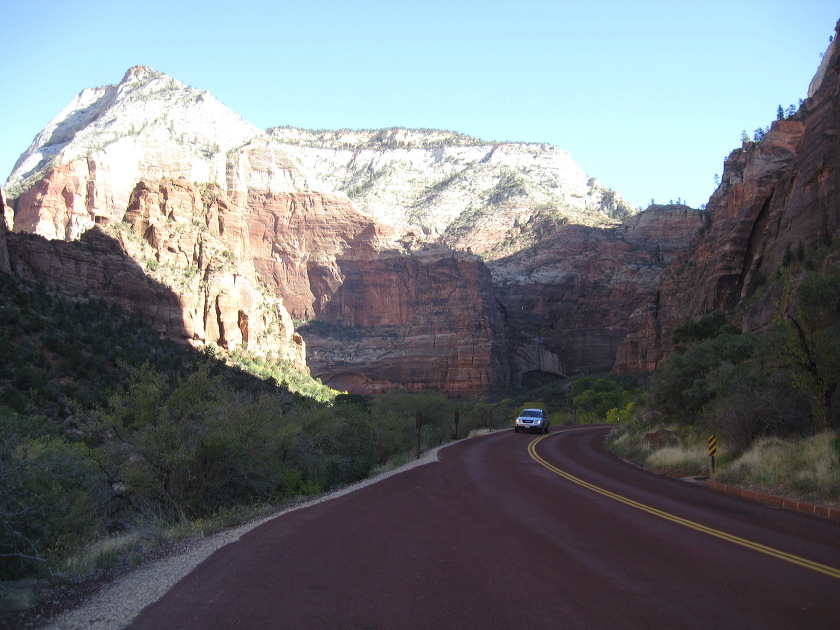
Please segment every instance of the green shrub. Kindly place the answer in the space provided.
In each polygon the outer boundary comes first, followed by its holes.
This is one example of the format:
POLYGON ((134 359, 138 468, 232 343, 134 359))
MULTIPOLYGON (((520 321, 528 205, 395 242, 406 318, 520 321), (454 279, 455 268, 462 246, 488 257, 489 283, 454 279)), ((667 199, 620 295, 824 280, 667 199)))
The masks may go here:
POLYGON ((789 373, 784 370, 775 369, 762 362, 748 361, 737 364, 723 363, 707 375, 707 381, 715 395, 705 404, 700 417, 709 432, 715 434, 735 452, 741 452, 747 448, 757 439, 764 436, 795 436, 807 433, 811 425, 811 402, 803 392, 796 387, 789 373))
POLYGON ((616 407, 609 410, 606 415, 605 420, 607 423, 614 424, 625 423, 625 424, 633 422, 636 418, 640 409, 636 402, 631 400, 624 407, 620 409, 616 407))
POLYGON ((70 444, 58 437, 30 438, 6 435, 0 444, 0 477, 4 482, 0 497, 0 579, 14 579, 31 573, 48 571, 54 561, 76 550, 93 538, 102 527, 109 498, 109 490, 83 444, 70 444))
POLYGON ((718 367, 724 364, 739 364, 751 359, 759 348, 760 342, 754 335, 722 333, 714 337, 705 339, 689 346, 684 353, 675 355, 663 362, 654 375, 649 393, 649 401, 652 407, 661 411, 675 421, 691 423, 697 421, 704 406, 710 402, 718 392, 715 386, 721 382, 710 378, 718 367))
POLYGON ((650 429, 644 429, 638 425, 632 425, 631 424, 618 426, 612 429, 605 441, 606 448, 620 458, 639 466, 643 466, 653 449, 650 445, 642 440, 643 431, 650 429))

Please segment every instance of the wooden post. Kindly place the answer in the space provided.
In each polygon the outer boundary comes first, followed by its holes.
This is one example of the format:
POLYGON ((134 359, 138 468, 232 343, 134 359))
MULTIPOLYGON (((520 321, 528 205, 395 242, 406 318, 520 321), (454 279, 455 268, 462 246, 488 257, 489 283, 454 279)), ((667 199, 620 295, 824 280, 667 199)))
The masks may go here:
POLYGON ((416 458, 419 459, 420 455, 420 444, 421 440, 420 431, 422 424, 422 413, 418 410, 416 413, 416 458))

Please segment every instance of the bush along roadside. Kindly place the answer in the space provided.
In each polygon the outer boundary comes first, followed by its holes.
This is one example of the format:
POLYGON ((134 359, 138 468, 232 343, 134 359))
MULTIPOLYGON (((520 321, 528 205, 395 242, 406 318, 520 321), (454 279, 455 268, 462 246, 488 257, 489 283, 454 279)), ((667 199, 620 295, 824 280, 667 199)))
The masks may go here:
POLYGON ((336 392, 298 372, 291 392, 288 368, 240 353, 230 358, 217 352, 205 353, 159 339, 158 334, 127 313, 102 303, 63 301, 0 275, 0 502, 0 596, 5 602, 12 582, 34 578, 64 578, 103 568, 123 557, 140 558, 144 547, 180 537, 200 535, 280 507, 286 502, 348 484, 416 457, 416 449, 427 450, 454 438, 456 413, 460 437, 505 424, 509 419, 492 405, 452 400, 439 393, 415 394, 396 392, 365 398, 336 392), (423 416, 419 439, 415 421, 418 411, 423 416))
POLYGON ((653 374, 636 421, 615 430, 607 440, 608 447, 621 457, 652 470, 677 475, 709 475, 711 466, 708 450, 708 436, 715 436, 718 448, 713 477, 719 481, 826 504, 840 504, 840 439, 840 394, 840 272, 782 268, 770 289, 778 295, 778 315, 773 326, 761 334, 749 334, 732 325, 724 313, 716 312, 678 327, 673 335, 677 352, 664 361, 653 374))
POLYGON ((707 477, 719 483, 826 506, 840 507, 840 431, 831 430, 805 436, 760 438, 744 451, 737 451, 725 442, 718 442, 714 473, 712 474, 707 432, 680 425, 653 425, 645 423, 636 423, 616 427, 606 439, 605 446, 615 455, 647 470, 676 477, 707 477))

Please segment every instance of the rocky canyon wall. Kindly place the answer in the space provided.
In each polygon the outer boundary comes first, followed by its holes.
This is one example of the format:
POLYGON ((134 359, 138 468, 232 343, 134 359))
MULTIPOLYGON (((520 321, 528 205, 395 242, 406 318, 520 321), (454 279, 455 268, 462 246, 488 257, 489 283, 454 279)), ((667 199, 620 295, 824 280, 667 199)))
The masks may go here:
POLYGON ((704 212, 683 206, 658 206, 626 219, 619 227, 606 229, 572 225, 562 226, 552 235, 530 249, 490 264, 499 300, 505 312, 512 378, 515 385, 535 384, 554 375, 566 376, 589 372, 603 372, 613 368, 617 351, 628 335, 628 323, 635 312, 647 310, 657 299, 659 281, 669 261, 694 238, 704 221, 704 212))
POLYGON ((655 206, 635 215, 618 196, 587 176, 557 147, 515 143, 487 144, 458 134, 395 129, 378 132, 308 132, 287 128, 262 132, 209 96, 148 68, 132 67, 119 85, 84 91, 44 130, 20 160, 12 177, 14 217, 4 204, 5 228, 0 234, 0 271, 26 278, 75 299, 104 298, 141 314, 163 334, 196 344, 238 348, 293 362, 337 389, 365 393, 396 389, 477 393, 589 372, 654 369, 672 350, 671 333, 678 324, 717 309, 739 314, 746 330, 760 330, 772 319, 774 296, 759 291, 790 255, 806 258, 838 235, 840 222, 840 61, 833 43, 804 104, 793 117, 775 122, 761 142, 746 142, 727 159, 722 183, 703 212, 682 206, 655 206))
POLYGON ((316 320, 301 329, 309 344, 309 363, 312 373, 339 388, 361 393, 370 393, 397 388, 415 391, 438 390, 453 393, 476 393, 507 385, 509 381, 502 310, 496 300, 489 271, 478 257, 440 247, 429 247, 407 254, 393 252, 367 259, 351 257, 337 259, 343 282, 320 308, 316 320))
POLYGON ((227 245, 242 242, 244 220, 231 211, 221 194, 206 204, 201 192, 184 180, 167 180, 159 182, 140 182, 132 192, 124 221, 90 228, 76 241, 51 240, 24 232, 5 234, 10 262, 9 272, 71 299, 102 299, 140 315, 161 334, 176 340, 201 345, 213 343, 225 349, 243 348, 276 360, 289 361, 305 372, 305 346, 301 337, 294 332, 292 320, 280 298, 263 288, 250 259, 236 257, 227 245))
POLYGON ((628 370, 650 370, 673 351, 672 335, 674 328, 687 319, 695 319, 714 310, 723 310, 739 317, 745 330, 763 330, 778 312, 776 294, 758 292, 764 283, 775 275, 786 260, 795 257, 808 261, 820 248, 837 239, 840 228, 840 52, 834 40, 811 87, 811 93, 791 119, 774 121, 765 137, 758 142, 746 141, 727 158, 722 182, 707 206, 708 220, 701 238, 678 255, 662 276, 658 300, 632 315, 627 338, 618 350, 616 368, 628 370))

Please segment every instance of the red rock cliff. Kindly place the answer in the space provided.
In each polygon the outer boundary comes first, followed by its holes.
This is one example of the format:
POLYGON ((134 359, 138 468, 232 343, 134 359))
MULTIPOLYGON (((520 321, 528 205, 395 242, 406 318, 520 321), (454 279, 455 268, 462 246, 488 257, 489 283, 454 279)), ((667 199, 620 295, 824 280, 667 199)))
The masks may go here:
POLYGON ((443 247, 432 247, 406 255, 391 251, 370 259, 338 258, 342 282, 331 295, 326 296, 317 314, 318 321, 303 328, 309 347, 309 364, 313 374, 338 388, 361 393, 370 393, 397 388, 413 391, 438 390, 454 393, 476 393, 507 384, 508 376, 502 312, 495 299, 489 270, 476 256, 454 252, 443 247))
POLYGON ((695 236, 703 221, 703 213, 683 206, 657 206, 624 221, 619 227, 606 229, 567 225, 532 248, 491 264, 498 297, 505 311, 513 384, 534 385, 553 375, 568 375, 609 370, 613 367, 617 350, 628 334, 628 322, 633 314, 656 301, 657 286, 666 264, 695 236))
MULTIPOLYGON (((777 272, 785 257, 799 252, 806 256, 820 244, 836 239, 840 230, 840 52, 835 39, 824 60, 810 96, 792 119, 775 121, 761 142, 746 142, 726 159, 723 181, 707 206, 707 226, 699 240, 677 256, 662 276, 657 300, 647 309, 632 316, 629 335, 619 349, 616 368, 631 370, 651 370, 673 350, 672 331, 683 321, 720 309, 732 312, 746 301, 763 282, 777 272)), ((775 313, 772 300, 757 300, 748 304, 743 321, 744 329, 757 330, 767 325, 775 313)))
POLYGON ((11 272, 67 297, 103 299, 140 314, 164 336, 197 344, 213 343, 225 348, 242 347, 273 358, 290 361, 306 371, 305 348, 302 338, 294 333, 291 319, 280 298, 263 290, 250 259, 237 257, 228 246, 244 245, 245 227, 241 215, 231 210, 220 190, 207 186, 202 192, 184 180, 165 180, 158 182, 139 182, 131 196, 124 223, 107 228, 107 233, 97 226, 83 233, 79 241, 50 240, 24 233, 8 235, 11 272))

